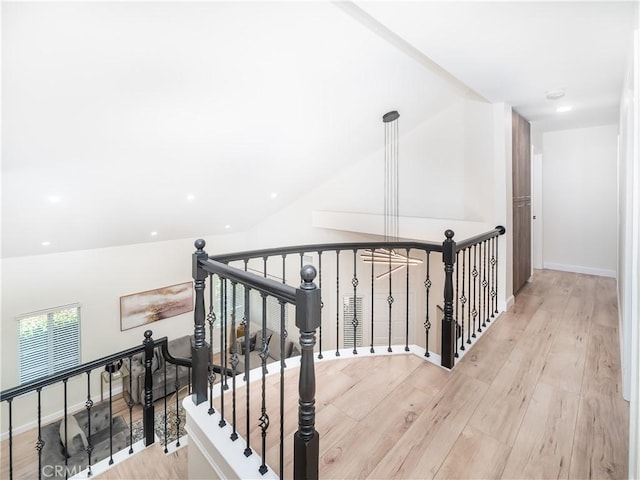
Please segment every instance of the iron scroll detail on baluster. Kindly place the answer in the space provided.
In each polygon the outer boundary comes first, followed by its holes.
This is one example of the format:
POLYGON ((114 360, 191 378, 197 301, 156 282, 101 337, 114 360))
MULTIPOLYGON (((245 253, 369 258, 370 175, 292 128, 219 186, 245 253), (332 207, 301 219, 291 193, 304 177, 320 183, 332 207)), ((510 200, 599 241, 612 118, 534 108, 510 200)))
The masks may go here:
POLYGON ((301 356, 299 378, 299 388, 298 429, 294 437, 294 480, 311 480, 318 479, 319 473, 319 435, 315 428, 315 395, 316 385, 313 352, 316 341, 316 331, 321 322, 320 312, 321 298, 320 291, 313 282, 317 272, 313 266, 307 265, 301 269, 302 284, 296 291, 296 325, 300 333, 301 356))
POLYGON ((445 235, 446 239, 443 243, 443 251, 442 251, 445 275, 444 284, 444 316, 442 320, 441 366, 453 369, 455 358, 456 325, 453 316, 453 273, 455 260, 456 244, 453 239, 454 233, 452 230, 446 230, 445 235))

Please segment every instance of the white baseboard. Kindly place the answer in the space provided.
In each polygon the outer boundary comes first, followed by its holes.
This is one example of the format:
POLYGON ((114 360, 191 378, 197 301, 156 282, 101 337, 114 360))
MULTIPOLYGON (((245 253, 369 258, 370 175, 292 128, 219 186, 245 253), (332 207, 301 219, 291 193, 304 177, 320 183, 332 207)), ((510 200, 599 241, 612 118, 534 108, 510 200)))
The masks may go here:
POLYGON ((616 271, 614 270, 597 268, 582 266, 571 265, 552 263, 545 262, 544 267, 545 269, 562 271, 576 273, 599 276, 607 277, 616 278, 616 271))
POLYGON ((500 301, 498 303, 498 309, 501 313, 506 312, 514 305, 515 301, 515 297, 511 294, 504 302, 500 301))

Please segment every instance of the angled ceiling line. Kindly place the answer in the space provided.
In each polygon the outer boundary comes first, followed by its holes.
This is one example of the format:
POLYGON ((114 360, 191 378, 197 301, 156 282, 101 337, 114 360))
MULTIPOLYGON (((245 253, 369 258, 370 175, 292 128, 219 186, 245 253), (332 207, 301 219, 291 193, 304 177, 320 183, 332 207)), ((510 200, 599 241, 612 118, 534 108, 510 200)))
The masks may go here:
POLYGON ((394 32, 354 3, 350 1, 334 1, 332 4, 341 10, 373 33, 374 33, 427 69, 439 77, 453 84, 459 89, 476 100, 490 103, 488 100, 468 85, 453 75, 426 55, 420 50, 394 32))

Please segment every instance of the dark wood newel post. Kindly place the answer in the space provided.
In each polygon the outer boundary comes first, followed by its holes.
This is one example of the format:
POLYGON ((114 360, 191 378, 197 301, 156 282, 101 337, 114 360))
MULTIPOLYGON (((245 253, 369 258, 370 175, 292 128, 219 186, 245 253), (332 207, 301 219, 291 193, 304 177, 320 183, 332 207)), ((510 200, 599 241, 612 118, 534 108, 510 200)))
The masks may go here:
POLYGON ((200 265, 200 260, 208 260, 208 254, 203 250, 207 243, 202 239, 197 239, 194 244, 196 250, 192 256, 192 273, 194 281, 195 298, 194 313, 194 338, 191 346, 192 360, 192 386, 193 390, 192 399, 197 406, 207 400, 208 374, 208 367, 210 356, 210 351, 209 346, 206 342, 205 322, 206 318, 204 295, 205 285, 208 274, 200 265))
POLYGON ((299 377, 299 426, 294 438, 294 480, 314 480, 319 478, 319 435, 315 428, 315 392, 316 388, 313 352, 316 341, 316 330, 320 325, 321 320, 320 313, 321 298, 320 291, 313 282, 317 272, 313 266, 307 265, 301 269, 302 284, 296 291, 296 325, 300 332, 301 358, 299 377))
POLYGON ((454 233, 452 230, 446 230, 445 235, 446 239, 443 243, 443 260, 445 273, 444 288, 444 316, 442 320, 441 347, 441 365, 447 368, 453 368, 454 364, 455 345, 456 337, 456 324, 453 315, 453 273, 455 260, 456 244, 453 239, 454 233))
POLYGON ((147 330, 144 334, 145 338, 143 342, 144 348, 145 380, 144 387, 143 424, 144 437, 146 447, 154 443, 154 409, 152 391, 153 387, 152 366, 152 361, 154 354, 154 343, 151 330, 147 330))

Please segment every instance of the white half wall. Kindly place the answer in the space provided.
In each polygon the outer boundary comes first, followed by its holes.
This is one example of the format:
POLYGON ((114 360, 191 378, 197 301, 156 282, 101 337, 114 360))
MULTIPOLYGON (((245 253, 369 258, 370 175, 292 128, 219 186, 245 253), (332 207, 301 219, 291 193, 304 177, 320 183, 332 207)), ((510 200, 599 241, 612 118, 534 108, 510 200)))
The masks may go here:
POLYGON ((616 272, 617 192, 616 165, 617 157, 617 125, 608 125, 588 128, 549 132, 544 134, 543 183, 543 247, 545 268, 551 268, 614 277, 616 272))

